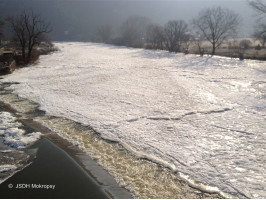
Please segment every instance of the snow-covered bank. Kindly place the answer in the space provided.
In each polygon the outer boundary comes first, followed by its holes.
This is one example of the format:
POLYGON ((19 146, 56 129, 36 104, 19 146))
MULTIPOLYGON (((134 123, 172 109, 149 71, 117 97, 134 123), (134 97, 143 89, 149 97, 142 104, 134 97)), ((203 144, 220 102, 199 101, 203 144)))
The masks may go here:
POLYGON ((42 109, 51 115, 62 116, 89 125, 99 132, 103 137, 120 142, 127 148, 134 152, 165 165, 180 172, 190 179, 218 188, 227 193, 236 196, 240 193, 252 198, 265 198, 265 162, 266 147, 265 102, 265 62, 253 61, 240 61, 228 58, 214 57, 199 57, 192 55, 173 54, 161 51, 152 51, 86 43, 66 43, 57 45, 62 51, 51 55, 41 57, 40 63, 33 67, 21 69, 1 80, 3 82, 20 82, 12 87, 19 95, 40 103, 42 109))

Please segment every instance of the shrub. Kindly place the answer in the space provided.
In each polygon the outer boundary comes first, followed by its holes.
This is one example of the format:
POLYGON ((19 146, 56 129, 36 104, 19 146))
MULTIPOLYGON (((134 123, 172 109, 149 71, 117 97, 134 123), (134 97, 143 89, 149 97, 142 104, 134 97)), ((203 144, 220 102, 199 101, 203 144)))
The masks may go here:
POLYGON ((261 46, 258 44, 255 48, 255 50, 261 50, 261 46))
POLYGON ((252 43, 250 40, 244 39, 245 40, 241 40, 239 44, 239 47, 245 49, 247 49, 251 47, 252 43))

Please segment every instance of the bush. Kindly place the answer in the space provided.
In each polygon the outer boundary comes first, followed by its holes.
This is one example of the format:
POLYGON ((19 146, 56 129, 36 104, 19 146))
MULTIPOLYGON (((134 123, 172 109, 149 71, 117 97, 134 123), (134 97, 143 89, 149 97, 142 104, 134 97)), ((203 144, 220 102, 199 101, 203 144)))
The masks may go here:
POLYGON ((255 50, 261 50, 261 46, 258 44, 255 48, 255 50))
POLYGON ((239 47, 245 49, 247 49, 251 47, 252 46, 252 42, 250 40, 244 39, 246 40, 241 40, 239 44, 239 47))

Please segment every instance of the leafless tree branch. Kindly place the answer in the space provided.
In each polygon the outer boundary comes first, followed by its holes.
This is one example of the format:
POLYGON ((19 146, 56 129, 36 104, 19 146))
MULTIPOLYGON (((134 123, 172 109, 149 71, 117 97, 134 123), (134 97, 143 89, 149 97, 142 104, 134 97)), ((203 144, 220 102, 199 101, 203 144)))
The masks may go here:
POLYGON ((266 3, 261 0, 256 0, 254 1, 249 1, 249 5, 255 10, 259 12, 259 14, 266 14, 266 3))
POLYGON ((188 26, 186 22, 182 20, 173 20, 175 21, 170 21, 166 24, 164 28, 165 38, 165 43, 167 50, 169 50, 171 52, 180 52, 182 43, 185 42, 188 37, 187 36, 188 30, 188 26))

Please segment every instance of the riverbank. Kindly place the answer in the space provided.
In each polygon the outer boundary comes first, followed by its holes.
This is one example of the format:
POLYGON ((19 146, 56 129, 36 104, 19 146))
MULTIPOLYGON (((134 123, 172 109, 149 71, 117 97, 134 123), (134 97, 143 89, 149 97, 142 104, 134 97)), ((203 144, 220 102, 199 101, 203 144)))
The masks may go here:
POLYGON ((54 45, 53 43, 43 44, 39 45, 38 47, 33 49, 32 55, 30 59, 27 63, 24 62, 21 54, 16 48, 15 46, 12 46, 12 43, 8 42, 4 46, 0 47, 0 76, 1 76, 13 73, 13 71, 17 70, 17 69, 25 67, 38 63, 40 55, 47 55, 52 53, 58 51, 58 50, 54 45))

